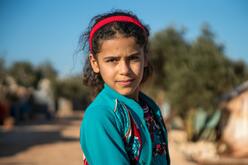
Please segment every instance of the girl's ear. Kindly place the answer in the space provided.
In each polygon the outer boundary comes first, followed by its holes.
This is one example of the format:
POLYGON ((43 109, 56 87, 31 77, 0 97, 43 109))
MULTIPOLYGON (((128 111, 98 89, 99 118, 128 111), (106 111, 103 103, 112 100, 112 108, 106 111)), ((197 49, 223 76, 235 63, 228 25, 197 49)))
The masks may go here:
POLYGON ((99 73, 100 71, 99 66, 97 60, 93 55, 93 54, 90 53, 89 56, 89 60, 92 68, 95 73, 99 73))

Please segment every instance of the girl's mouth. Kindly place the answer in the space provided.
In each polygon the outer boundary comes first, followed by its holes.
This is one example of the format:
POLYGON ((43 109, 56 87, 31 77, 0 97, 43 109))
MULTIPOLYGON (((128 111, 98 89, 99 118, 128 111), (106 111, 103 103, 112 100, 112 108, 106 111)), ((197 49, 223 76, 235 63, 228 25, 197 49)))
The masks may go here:
POLYGON ((122 86, 130 86, 134 80, 135 79, 128 79, 130 80, 125 80, 117 81, 118 84, 122 86))

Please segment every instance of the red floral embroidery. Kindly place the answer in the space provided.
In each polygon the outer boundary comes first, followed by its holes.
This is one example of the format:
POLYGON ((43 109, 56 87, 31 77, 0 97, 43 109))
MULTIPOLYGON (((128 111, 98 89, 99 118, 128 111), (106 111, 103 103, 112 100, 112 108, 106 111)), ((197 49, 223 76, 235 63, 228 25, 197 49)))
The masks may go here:
POLYGON ((139 159, 140 154, 142 143, 142 141, 140 131, 137 126, 131 115, 130 114, 131 121, 131 125, 134 138, 137 138, 139 142, 140 146, 138 149, 138 153, 140 153, 134 158, 137 162, 139 159))

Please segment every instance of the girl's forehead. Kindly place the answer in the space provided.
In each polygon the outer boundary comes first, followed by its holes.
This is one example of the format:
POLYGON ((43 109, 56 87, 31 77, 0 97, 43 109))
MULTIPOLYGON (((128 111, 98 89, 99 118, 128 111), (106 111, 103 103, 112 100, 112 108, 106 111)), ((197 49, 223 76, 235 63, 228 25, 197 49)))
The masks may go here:
POLYGON ((101 51, 113 51, 124 50, 128 50, 139 49, 140 47, 140 45, 138 45, 134 37, 118 37, 114 38, 105 40, 102 41, 101 47, 101 51))
POLYGON ((116 37, 116 38, 105 40, 102 41, 101 48, 99 54, 101 54, 103 55, 107 53, 107 54, 111 53, 118 54, 128 54, 136 51, 136 52, 141 50, 142 47, 138 44, 137 43, 135 38, 133 37, 116 37))

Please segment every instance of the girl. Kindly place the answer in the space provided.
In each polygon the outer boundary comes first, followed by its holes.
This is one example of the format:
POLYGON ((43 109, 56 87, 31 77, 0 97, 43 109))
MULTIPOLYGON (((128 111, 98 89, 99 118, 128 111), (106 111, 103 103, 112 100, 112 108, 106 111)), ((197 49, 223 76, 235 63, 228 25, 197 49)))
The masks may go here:
POLYGON ((81 40, 84 44, 83 48, 89 52, 89 54, 84 70, 84 83, 94 88, 97 93, 96 99, 87 107, 84 115, 80 130, 80 141, 84 156, 84 164, 97 165, 104 164, 108 165, 145 164, 159 164, 168 165, 170 162, 168 147, 167 133, 159 107, 155 104, 153 100, 140 91, 140 86, 148 77, 151 73, 151 67, 148 61, 148 42, 149 32, 147 26, 143 24, 132 12, 116 11, 94 17, 91 22, 87 32, 82 35, 81 40))

